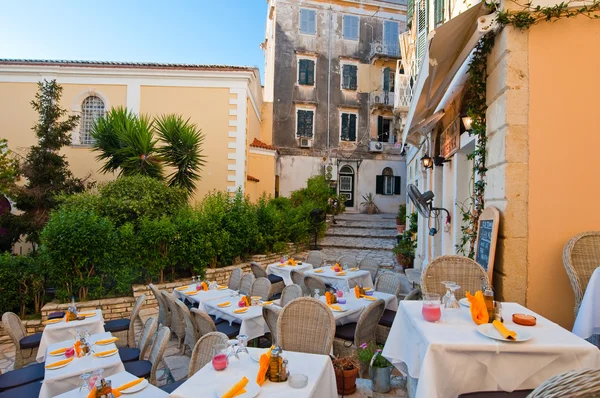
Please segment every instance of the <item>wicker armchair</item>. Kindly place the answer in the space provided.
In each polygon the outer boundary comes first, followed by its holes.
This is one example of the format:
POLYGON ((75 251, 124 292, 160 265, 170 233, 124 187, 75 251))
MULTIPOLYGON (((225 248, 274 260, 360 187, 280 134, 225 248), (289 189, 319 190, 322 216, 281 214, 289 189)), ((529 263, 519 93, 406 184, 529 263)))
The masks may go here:
POLYGON ((182 316, 182 313, 171 294, 168 291, 164 290, 161 293, 169 308, 171 315, 171 330, 175 335, 178 341, 178 348, 181 349, 185 338, 185 320, 182 316))
POLYGON ((438 293, 442 298, 446 292, 446 287, 440 282, 445 281, 454 281, 461 287, 454 293, 457 299, 465 297, 465 292, 468 291, 472 293, 481 289, 483 283, 489 283, 488 274, 478 263, 468 257, 452 255, 439 256, 426 266, 422 273, 422 286, 423 294, 432 293, 438 293))
POLYGON ((137 299, 129 319, 125 318, 119 319, 109 320, 105 322, 104 327, 105 331, 113 333, 112 335, 119 338, 116 345, 121 347, 125 346, 130 347, 135 347, 136 325, 140 331, 144 324, 140 316, 140 312, 146 298, 145 294, 141 294, 137 299))
POLYGON ((583 370, 570 371, 553 377, 544 382, 529 394, 527 398, 558 398, 567 397, 571 398, 580 397, 600 397, 600 369, 585 369, 583 370))
POLYGON ((267 306, 262 306, 262 312, 263 316, 271 334, 271 339, 272 345, 277 345, 277 323, 279 315, 281 311, 281 307, 279 307, 272 305, 267 306))
POLYGON ((220 332, 228 336, 228 338, 234 338, 239 335, 240 329, 241 324, 235 323, 230 324, 227 322, 215 323, 208 314, 196 308, 192 308, 191 311, 193 318, 199 333, 201 337, 209 333, 214 332, 220 332))
POLYGON ((136 347, 119 347, 118 350, 122 363, 140 360, 145 358, 146 352, 150 345, 152 337, 153 337, 157 330, 158 322, 156 318, 150 316, 146 321, 141 335, 136 347))
MULTIPOLYGON (((574 311, 577 316, 584 294, 592 274, 596 268, 600 266, 600 231, 592 231, 579 234, 570 239, 563 251, 563 263, 570 280, 575 296, 575 306, 574 311)), ((595 334, 586 340, 599 347, 600 347, 600 335, 595 334)))
POLYGON ((239 287, 239 293, 245 295, 249 295, 251 291, 253 283, 254 283, 255 279, 254 275, 249 273, 247 273, 242 276, 239 287))
POLYGON ((228 284, 228 289, 238 291, 239 287, 243 272, 242 272, 241 268, 235 268, 231 273, 229 277, 228 284))
POLYGON ((15 358, 14 369, 19 369, 27 364, 35 361, 41 339, 41 333, 29 336, 28 336, 20 318, 15 314, 11 312, 5 312, 2 316, 2 322, 4 330, 8 333, 15 347, 15 358))
POLYGON ((171 327, 171 318, 170 311, 168 305, 164 299, 158 288, 154 284, 149 284, 149 287, 153 293, 157 301, 159 310, 158 317, 158 321, 159 325, 164 326, 171 327))
POLYGON ((153 343, 149 358, 149 360, 142 360, 124 363, 125 370, 130 373, 138 377, 149 378, 149 382, 155 386, 157 381, 156 376, 156 372, 161 361, 165 350, 170 339, 171 330, 167 327, 161 327, 158 332, 157 336, 153 343))
POLYGON ((302 290, 300 286, 299 286, 295 284, 287 286, 286 286, 283 291, 280 300, 280 307, 284 307, 285 306, 290 302, 295 299, 303 296, 302 290))
POLYGON ((401 283, 400 276, 395 273, 391 272, 384 272, 376 278, 374 289, 377 291, 394 295, 398 298, 400 298, 402 288, 401 283))
POLYGON ((364 258, 360 263, 359 265, 359 269, 369 271, 371 274, 371 278, 374 283, 376 279, 379 271, 380 265, 377 261, 371 258, 364 258))
POLYGON ((271 285, 269 291, 268 298, 281 294, 285 286, 285 283, 282 277, 272 274, 267 275, 266 271, 262 266, 255 262, 253 262, 250 264, 253 275, 257 278, 264 278, 268 279, 271 285))
POLYGON ((405 296, 404 300, 410 300, 417 301, 422 300, 422 293, 421 289, 417 287, 417 288, 414 289, 405 296))
POLYGON ((335 329, 335 323, 333 315, 331 311, 325 304, 318 300, 307 297, 303 297, 292 301, 281 310, 277 324, 277 338, 279 346, 284 350, 325 355, 329 355, 333 344, 335 329))
POLYGON ((316 276, 309 275, 305 275, 304 279, 304 283, 308 289, 310 293, 311 296, 314 295, 316 290, 319 290, 319 295, 324 295, 326 290, 326 286, 322 279, 316 276))
POLYGON ((341 265, 343 266, 345 264, 350 268, 358 266, 357 265, 357 260, 355 256, 349 255, 343 255, 338 258, 337 262, 341 265))
POLYGON ((307 286, 305 285, 304 280, 304 276, 305 276, 303 272, 295 270, 290 271, 290 276, 294 284, 299 286, 301 288, 303 296, 310 296, 311 293, 307 286))
POLYGON ((255 280, 252 286, 250 293, 251 296, 260 296, 264 300, 268 300, 270 296, 271 283, 267 278, 261 277, 255 280))
POLYGON ((310 264, 315 268, 321 268, 325 260, 325 258, 321 251, 310 251, 305 261, 306 263, 310 264))
POLYGON ((177 304, 179 310, 179 314, 183 319, 185 324, 184 343, 181 350, 181 355, 185 354, 185 350, 186 346, 190 348, 190 352, 192 352, 197 342, 200 337, 199 332, 193 319, 189 309, 184 303, 179 300, 175 300, 176 306, 177 304))

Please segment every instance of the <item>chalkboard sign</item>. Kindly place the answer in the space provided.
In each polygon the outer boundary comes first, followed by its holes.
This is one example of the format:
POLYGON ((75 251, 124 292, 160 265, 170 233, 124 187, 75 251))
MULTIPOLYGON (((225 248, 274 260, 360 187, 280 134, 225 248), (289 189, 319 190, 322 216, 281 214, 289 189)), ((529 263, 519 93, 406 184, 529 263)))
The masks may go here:
POLYGON ((493 273, 493 269, 498 230, 499 216, 499 211, 493 207, 487 207, 482 213, 479 219, 477 240, 476 245, 476 254, 475 258, 477 263, 479 264, 487 271, 490 282, 492 281, 493 273))

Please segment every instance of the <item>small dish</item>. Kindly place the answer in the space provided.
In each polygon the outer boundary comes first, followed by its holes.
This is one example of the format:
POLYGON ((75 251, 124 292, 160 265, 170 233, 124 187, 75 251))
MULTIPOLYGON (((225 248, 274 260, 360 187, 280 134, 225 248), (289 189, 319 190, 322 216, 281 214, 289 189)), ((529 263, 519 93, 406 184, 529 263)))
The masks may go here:
POLYGON ((338 304, 346 304, 346 300, 342 298, 338 298, 337 301, 338 304))
POLYGON ((306 387, 308 383, 308 378, 306 375, 302 374, 292 374, 294 375, 290 375, 288 379, 288 383, 292 388, 299 389, 306 387))
POLYGON ((59 369, 64 367, 68 365, 73 361, 74 357, 72 357, 68 359, 70 360, 63 360, 66 362, 64 362, 60 365, 53 366, 52 364, 47 365, 46 364, 45 369, 50 370, 59 369))
POLYGON ((132 394, 142 390, 147 387, 149 383, 147 379, 144 379, 144 380, 137 384, 129 388, 124 390, 120 390, 121 393, 126 394, 132 394))

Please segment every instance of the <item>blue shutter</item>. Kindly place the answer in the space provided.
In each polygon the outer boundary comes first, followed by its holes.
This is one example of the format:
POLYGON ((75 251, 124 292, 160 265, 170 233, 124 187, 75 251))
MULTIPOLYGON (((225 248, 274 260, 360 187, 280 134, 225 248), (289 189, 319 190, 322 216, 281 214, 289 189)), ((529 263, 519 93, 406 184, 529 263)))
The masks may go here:
POLYGON ((314 85, 315 79, 315 75, 314 77, 315 71, 315 62, 311 60, 305 60, 308 62, 306 63, 307 67, 306 71, 307 79, 306 84, 309 85, 314 85))
POLYGON ((308 34, 316 34, 316 11, 308 9, 300 9, 300 32, 308 34))
POLYGON ((358 117, 354 114, 350 114, 349 117, 349 124, 348 129, 349 141, 356 141, 357 118, 358 117))

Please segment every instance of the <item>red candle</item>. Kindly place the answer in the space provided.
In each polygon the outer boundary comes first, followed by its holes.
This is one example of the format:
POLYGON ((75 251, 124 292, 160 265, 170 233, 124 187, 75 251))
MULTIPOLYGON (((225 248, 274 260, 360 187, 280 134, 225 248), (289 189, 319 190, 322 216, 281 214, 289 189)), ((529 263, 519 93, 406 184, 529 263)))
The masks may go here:
POLYGON ((227 368, 228 362, 227 355, 225 354, 219 354, 215 356, 214 356, 212 360, 212 364, 215 370, 219 371, 223 370, 227 368))
POLYGON ((423 303, 422 308, 422 314, 424 319, 429 322, 434 322, 438 321, 441 317, 441 312, 440 305, 436 303, 437 304, 429 303, 423 303))

